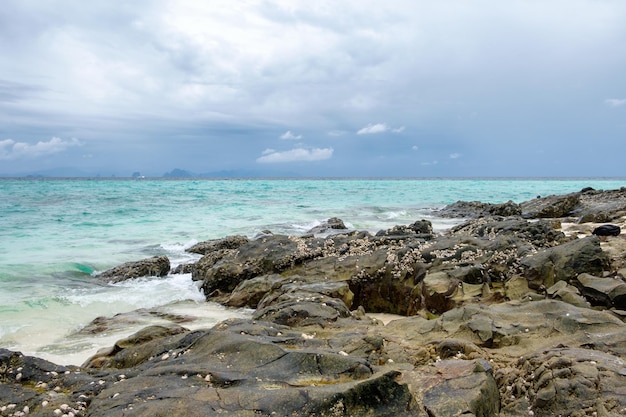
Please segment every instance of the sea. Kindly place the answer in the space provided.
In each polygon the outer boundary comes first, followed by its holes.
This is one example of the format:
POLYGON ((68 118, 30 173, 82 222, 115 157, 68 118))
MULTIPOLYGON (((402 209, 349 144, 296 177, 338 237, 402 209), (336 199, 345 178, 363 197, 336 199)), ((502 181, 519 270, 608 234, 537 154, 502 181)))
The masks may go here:
POLYGON ((520 202, 543 196, 578 191, 585 187, 608 190, 626 186, 626 179, 588 178, 564 179, 182 179, 72 179, 0 178, 0 347, 19 351, 58 363, 79 365, 98 351, 150 324, 161 324, 173 320, 191 329, 212 326, 225 319, 250 316, 251 310, 227 308, 207 301, 190 274, 169 275, 161 278, 140 278, 114 284, 101 283, 96 274, 123 263, 157 255, 168 255, 172 266, 195 261, 200 257, 184 250, 198 242, 237 234, 252 237, 266 230, 279 234, 301 235, 330 217, 339 217, 351 229, 375 231, 424 219, 431 220, 436 232, 443 232, 462 220, 437 218, 435 211, 458 200, 500 203, 510 200, 520 202), (102 318, 119 318, 117 326, 93 331, 92 320, 102 318))

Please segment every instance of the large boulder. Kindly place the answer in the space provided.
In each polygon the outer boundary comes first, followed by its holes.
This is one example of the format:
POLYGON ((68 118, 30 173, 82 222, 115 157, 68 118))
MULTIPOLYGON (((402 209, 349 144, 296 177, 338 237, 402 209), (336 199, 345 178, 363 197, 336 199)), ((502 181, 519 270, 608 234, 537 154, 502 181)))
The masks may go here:
POLYGON ((555 247, 542 250, 535 254, 527 256, 520 261, 525 276, 529 281, 530 288, 549 288, 557 282, 562 280, 569 281, 582 273, 601 273, 609 264, 609 257, 601 250, 599 238, 591 236, 572 241, 555 247))
POLYGON ((109 283, 115 283, 135 278, 150 276, 155 276, 159 277, 166 276, 170 270, 170 260, 165 256, 155 256, 153 257, 144 259, 137 261, 128 262, 118 266, 96 275, 97 278, 109 283))

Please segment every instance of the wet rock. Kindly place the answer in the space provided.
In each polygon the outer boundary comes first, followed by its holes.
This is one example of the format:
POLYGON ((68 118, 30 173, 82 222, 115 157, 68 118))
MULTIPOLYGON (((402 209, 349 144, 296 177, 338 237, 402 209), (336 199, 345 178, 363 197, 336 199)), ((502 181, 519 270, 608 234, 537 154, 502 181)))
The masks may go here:
POLYGON ((169 259, 165 256, 157 256, 137 261, 128 262, 99 274, 96 275, 97 278, 109 283, 115 283, 135 278, 151 276, 155 276, 159 277, 166 276, 170 270, 170 264, 169 259))
POLYGON ((418 238, 426 240, 432 239, 433 230, 431 221, 425 220, 420 220, 406 226, 394 226, 393 228, 379 231, 376 235, 378 237, 383 237, 387 239, 398 239, 400 240, 408 238, 418 238))
POLYGON ((232 250, 238 248, 250 240, 245 236, 238 235, 228 236, 228 237, 200 242, 186 249, 186 252, 204 255, 213 252, 227 249, 232 250))
POLYGON ((312 234, 320 234, 337 233, 343 231, 348 230, 343 221, 337 217, 333 217, 328 219, 320 224, 310 229, 307 233, 312 234))
POLYGON ((170 274, 191 274, 196 266, 195 262, 193 263, 180 264, 173 268, 170 272, 170 274))

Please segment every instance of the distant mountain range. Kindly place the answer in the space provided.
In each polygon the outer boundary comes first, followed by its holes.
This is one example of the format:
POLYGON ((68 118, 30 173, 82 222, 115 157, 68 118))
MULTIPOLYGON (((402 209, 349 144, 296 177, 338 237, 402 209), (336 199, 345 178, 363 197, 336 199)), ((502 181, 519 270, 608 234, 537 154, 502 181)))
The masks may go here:
MULTIPOLYGON (((273 170, 263 170, 243 169, 225 170, 201 173, 197 173, 183 169, 176 168, 171 171, 167 172, 162 175, 163 178, 287 178, 302 177, 302 175, 294 172, 273 170)), ((137 171, 127 174, 129 175, 111 173, 89 172, 74 168, 56 168, 54 169, 41 170, 18 174, 12 173, 0 173, 0 177, 39 178, 110 178, 114 177, 123 178, 136 178, 155 177, 151 175, 144 176, 141 172, 137 171)))

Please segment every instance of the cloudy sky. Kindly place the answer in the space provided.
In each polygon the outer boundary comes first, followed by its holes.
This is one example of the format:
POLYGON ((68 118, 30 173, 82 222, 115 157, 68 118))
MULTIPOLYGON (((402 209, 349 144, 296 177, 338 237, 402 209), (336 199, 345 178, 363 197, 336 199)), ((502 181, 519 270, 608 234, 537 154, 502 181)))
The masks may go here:
POLYGON ((626 3, 622 0, 315 0, 133 0, 4 0, 0 9, 0 175, 28 173, 70 168, 90 174, 127 176, 136 171, 154 177, 177 168, 199 173, 223 171, 320 176, 626 176, 626 3))

